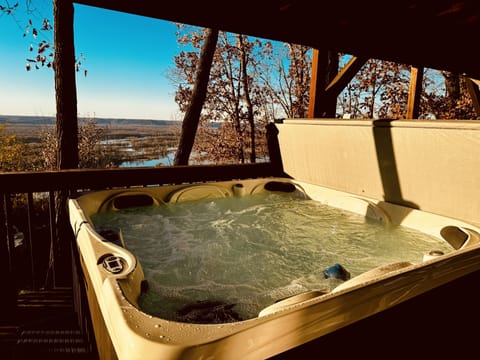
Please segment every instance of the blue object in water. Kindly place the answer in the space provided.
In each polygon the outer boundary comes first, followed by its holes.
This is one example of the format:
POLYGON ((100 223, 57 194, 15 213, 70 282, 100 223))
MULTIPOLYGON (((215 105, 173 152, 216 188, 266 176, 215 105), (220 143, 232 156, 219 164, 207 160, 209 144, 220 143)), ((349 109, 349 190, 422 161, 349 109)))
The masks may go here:
POLYGON ((345 281, 349 279, 350 279, 351 276, 349 272, 341 265, 337 263, 323 270, 323 272, 325 279, 331 278, 340 279, 345 281))

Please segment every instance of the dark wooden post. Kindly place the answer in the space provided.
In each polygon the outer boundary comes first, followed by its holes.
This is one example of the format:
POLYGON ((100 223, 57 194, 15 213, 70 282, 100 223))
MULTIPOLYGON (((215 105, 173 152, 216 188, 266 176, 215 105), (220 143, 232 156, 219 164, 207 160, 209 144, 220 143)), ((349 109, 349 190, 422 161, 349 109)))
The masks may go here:
POLYGON ((466 82, 468 91, 471 97, 473 106, 478 117, 480 117, 480 91, 479 87, 480 85, 480 81, 469 78, 465 78, 466 82))
POLYGON ((313 51, 311 76, 310 91, 310 96, 308 112, 308 118, 331 117, 335 117, 336 111, 336 97, 329 95, 326 90, 328 85, 335 77, 338 73, 338 54, 330 51, 321 51, 314 49, 313 51))
MULTIPOLYGON (((75 72, 74 27, 74 11, 73 2, 69 0, 54 0, 54 39, 55 59, 54 63, 56 100, 56 132, 58 145, 57 152, 57 169, 70 169, 77 168, 79 160, 78 153, 78 136, 77 103, 75 72)), ((46 287, 65 286, 71 283, 70 265, 71 261, 70 243, 72 232, 68 219, 67 202, 68 193, 63 191, 56 194, 55 199, 55 230, 51 245, 49 277, 46 281, 46 287)))
POLYGON ((12 262, 14 250, 13 238, 9 228, 9 223, 7 217, 10 210, 10 203, 9 194, 0 193, 0 270, 4 276, 5 282, 3 287, 2 296, 0 296, 0 319, 9 319, 14 316, 16 305, 17 287, 14 264, 12 262))
POLYGON ((77 102, 75 72, 74 31, 74 13, 73 2, 68 0, 54 0, 54 27, 55 59, 54 63, 55 77, 56 103, 56 131, 58 143, 57 156, 57 165, 58 169, 70 169, 78 167, 78 134, 77 111, 77 102))
POLYGON ((336 107, 337 97, 354 77, 364 64, 367 62, 368 58, 359 58, 352 56, 350 60, 346 63, 339 72, 338 54, 330 53, 330 70, 318 71, 329 64, 326 61, 322 62, 316 50, 314 50, 314 55, 312 61, 312 71, 310 91, 309 110, 308 116, 311 118, 318 117, 335 117, 336 113, 336 107))

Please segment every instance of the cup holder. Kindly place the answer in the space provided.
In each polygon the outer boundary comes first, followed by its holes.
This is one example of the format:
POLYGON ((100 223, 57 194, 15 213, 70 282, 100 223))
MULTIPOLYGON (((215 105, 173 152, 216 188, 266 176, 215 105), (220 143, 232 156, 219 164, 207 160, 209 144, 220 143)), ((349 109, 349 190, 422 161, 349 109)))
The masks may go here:
POLYGON ((122 272, 124 270, 125 264, 125 260, 122 258, 118 256, 112 255, 108 255, 104 257, 103 256, 102 264, 105 270, 110 273, 114 274, 118 274, 122 272))

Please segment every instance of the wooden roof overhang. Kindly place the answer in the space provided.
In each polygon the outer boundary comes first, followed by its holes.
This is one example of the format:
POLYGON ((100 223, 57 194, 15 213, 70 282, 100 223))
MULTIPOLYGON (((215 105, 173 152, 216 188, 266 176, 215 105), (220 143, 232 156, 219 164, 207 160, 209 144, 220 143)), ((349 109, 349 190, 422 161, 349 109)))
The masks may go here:
POLYGON ((167 3, 144 0, 75 0, 76 3, 172 21, 275 40, 310 46, 315 49, 327 50, 350 54, 362 58, 372 58, 397 62, 421 68, 423 67, 456 72, 472 78, 480 79, 480 68, 476 38, 480 33, 480 2, 476 0, 371 0, 363 1, 353 0, 331 1, 291 0, 252 0, 232 1, 208 0, 204 1, 188 0, 167 3))

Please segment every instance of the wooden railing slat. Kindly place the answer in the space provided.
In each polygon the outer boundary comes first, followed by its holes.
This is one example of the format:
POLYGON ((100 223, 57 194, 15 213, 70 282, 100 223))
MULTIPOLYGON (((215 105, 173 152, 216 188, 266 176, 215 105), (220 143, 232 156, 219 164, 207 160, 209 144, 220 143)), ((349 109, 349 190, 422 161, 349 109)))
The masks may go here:
POLYGON ((184 166, 168 166, 156 168, 125 168, 103 169, 78 169, 53 171, 0 173, 0 189, 5 193, 20 193, 54 191, 61 190, 95 189, 130 186, 141 186, 161 184, 167 184, 191 182, 220 181, 224 180, 276 176, 283 175, 276 172, 269 162, 261 163, 234 165, 206 165, 184 166))

